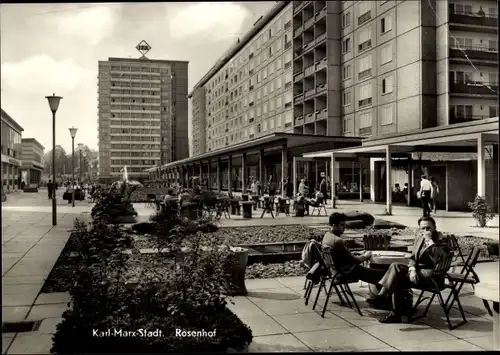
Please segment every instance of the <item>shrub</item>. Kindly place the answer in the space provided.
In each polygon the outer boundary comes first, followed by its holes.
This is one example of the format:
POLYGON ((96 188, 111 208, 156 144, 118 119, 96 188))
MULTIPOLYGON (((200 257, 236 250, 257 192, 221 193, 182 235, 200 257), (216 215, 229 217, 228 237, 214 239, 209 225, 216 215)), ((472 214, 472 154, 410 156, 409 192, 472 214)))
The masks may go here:
POLYGON ((495 215, 492 211, 491 207, 487 203, 485 199, 481 196, 477 195, 473 201, 468 202, 468 206, 472 211, 472 216, 476 221, 476 225, 482 228, 486 227, 488 221, 493 219, 495 215))

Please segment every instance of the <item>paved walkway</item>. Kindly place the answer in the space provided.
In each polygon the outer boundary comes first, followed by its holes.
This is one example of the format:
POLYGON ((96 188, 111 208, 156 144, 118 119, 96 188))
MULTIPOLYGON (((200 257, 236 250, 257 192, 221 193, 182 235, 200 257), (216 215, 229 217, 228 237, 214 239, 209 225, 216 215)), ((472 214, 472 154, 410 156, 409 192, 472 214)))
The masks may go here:
MULTIPOLYGON (((235 297, 229 306, 252 330, 254 337, 248 351, 260 352, 361 351, 478 351, 491 350, 493 345, 492 331, 493 327, 492 319, 486 312, 480 300, 474 296, 462 296, 461 300, 467 315, 468 323, 455 330, 449 330, 440 307, 436 302, 431 306, 428 316, 413 324, 380 324, 377 319, 383 313, 369 308, 364 299, 367 294, 367 288, 356 284, 350 285, 364 316, 351 309, 340 305, 336 296, 332 296, 324 319, 317 312, 322 308, 325 299, 324 292, 320 297, 316 312, 312 310, 312 301, 305 307, 303 296, 304 277, 287 277, 275 279, 246 280, 248 295, 235 297)), ((318 291, 315 287, 312 300, 318 291)))
POLYGON ((57 227, 52 226, 51 202, 46 195, 46 190, 38 193, 13 193, 8 195, 8 200, 2 204, 2 322, 16 322, 26 320, 42 321, 42 325, 37 332, 24 333, 8 333, 2 334, 2 353, 20 354, 25 353, 49 353, 52 344, 51 333, 55 333, 55 327, 67 305, 69 294, 40 294, 40 290, 58 258, 69 237, 69 231, 73 226, 75 217, 86 219, 91 206, 86 202, 78 202, 74 209, 62 200, 62 191, 58 191, 59 198, 57 219, 58 223, 57 227))

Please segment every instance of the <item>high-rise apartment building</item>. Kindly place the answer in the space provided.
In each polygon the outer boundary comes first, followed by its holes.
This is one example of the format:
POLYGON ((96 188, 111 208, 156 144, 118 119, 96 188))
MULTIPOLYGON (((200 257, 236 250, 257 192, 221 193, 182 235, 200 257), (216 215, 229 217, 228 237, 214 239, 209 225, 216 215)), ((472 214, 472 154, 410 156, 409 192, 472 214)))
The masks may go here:
POLYGON ((206 152, 206 118, 205 87, 196 87, 193 91, 189 96, 190 99, 192 99, 192 149, 191 156, 196 156, 202 154, 206 152))
MULTIPOLYGON (((489 117, 498 116, 498 81, 497 6, 495 1, 483 0, 479 2, 422 0, 407 1, 281 1, 256 23, 247 35, 219 61, 196 86, 195 90, 206 89, 206 115, 193 105, 193 121, 205 123, 207 152, 276 132, 290 132, 309 135, 350 136, 363 137, 421 129, 489 117)), ((204 124, 193 124, 195 137, 200 137, 204 124)), ((194 149, 194 155, 204 152, 194 149)))
MULTIPOLYGON (((293 132, 292 87, 292 3, 284 1, 277 4, 264 16, 257 21, 251 31, 240 40, 201 80, 193 89, 193 131, 197 128, 201 131, 205 130, 206 151, 212 151, 276 132, 293 132), (205 125, 202 124, 203 120, 200 116, 203 112, 195 107, 194 97, 205 95, 205 125)), ((193 133, 193 137, 201 137, 202 133, 193 133)), ((193 153, 199 153, 195 148, 193 153)))
POLYGON ((189 157, 188 132, 188 104, 187 100, 188 72, 188 61, 152 60, 144 57, 140 59, 120 58, 110 58, 106 61, 99 61, 98 91, 99 173, 99 181, 114 181, 121 175, 120 171, 126 166, 129 176, 136 179, 147 176, 144 169, 189 157))

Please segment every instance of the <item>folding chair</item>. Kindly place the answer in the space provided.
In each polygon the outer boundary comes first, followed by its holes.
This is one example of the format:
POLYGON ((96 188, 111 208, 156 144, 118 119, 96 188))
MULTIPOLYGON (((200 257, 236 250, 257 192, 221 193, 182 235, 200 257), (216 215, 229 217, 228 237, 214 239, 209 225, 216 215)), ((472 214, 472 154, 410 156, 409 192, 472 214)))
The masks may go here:
POLYGON ((353 294, 349 286, 349 283, 355 283, 359 282, 359 279, 350 277, 349 275, 356 266, 351 267, 347 272, 342 272, 340 268, 338 269, 335 268, 334 260, 332 258, 330 248, 322 248, 320 256, 320 261, 325 269, 328 270, 328 274, 322 278, 313 307, 314 310, 318 301, 320 292, 328 280, 330 281, 330 285, 321 315, 323 318, 333 289, 334 289, 343 307, 345 303, 339 290, 339 288, 346 299, 348 306, 352 309, 352 305, 349 299, 350 296, 359 314, 362 316, 361 311, 353 294))
POLYGON ((216 205, 216 219, 219 220, 221 219, 223 215, 227 218, 230 219, 229 209, 230 203, 228 200, 220 200, 222 201, 218 201, 216 205))
POLYGON ((450 253, 438 261, 433 270, 433 272, 428 281, 420 285, 418 284, 412 287, 421 291, 421 292, 412 310, 412 322, 426 316, 431 305, 436 295, 438 296, 439 303, 444 311, 450 331, 451 330, 455 329, 467 322, 466 317, 455 288, 455 284, 450 279, 448 272, 451 266, 453 255, 450 253), (452 326, 449 316, 450 316, 450 309, 444 300, 441 292, 446 288, 450 288, 454 298, 459 308, 463 321, 456 325, 452 326), (417 317, 413 316, 416 312, 418 306, 426 299, 430 299, 422 315, 417 317), (432 297, 422 297, 425 292, 432 293, 432 297), (446 280, 450 281, 446 284, 446 280))
MULTIPOLYGON (((465 284, 470 284, 474 289, 474 285, 480 282, 478 275, 475 273, 474 268, 476 266, 480 253, 480 248, 475 246, 473 248, 471 253, 468 257, 460 273, 452 273, 448 272, 449 281, 454 283, 454 288, 455 286, 457 296, 460 297, 460 292, 465 284)), ((455 301, 451 292, 445 303, 449 309, 451 309, 455 301)), ((489 308, 489 304, 485 301, 485 307, 491 315, 491 309, 489 308)))
POLYGON ((449 244, 450 248, 453 252, 454 255, 452 261, 452 266, 453 266, 461 262, 465 263, 466 261, 464 256, 458 243, 458 241, 455 235, 450 233, 447 237, 449 238, 449 244))
POLYGON ((324 200, 324 198, 318 198, 315 204, 311 204, 312 209, 311 214, 312 217, 317 209, 318 213, 318 216, 321 216, 321 211, 324 210, 325 214, 326 217, 327 215, 326 206, 324 200))

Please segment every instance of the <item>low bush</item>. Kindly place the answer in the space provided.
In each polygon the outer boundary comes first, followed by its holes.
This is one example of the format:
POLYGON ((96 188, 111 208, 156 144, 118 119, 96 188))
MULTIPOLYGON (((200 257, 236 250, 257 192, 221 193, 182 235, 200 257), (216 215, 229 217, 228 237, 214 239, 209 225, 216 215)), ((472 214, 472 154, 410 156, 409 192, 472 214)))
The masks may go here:
POLYGON ((137 188, 134 186, 128 186, 125 182, 118 188, 111 188, 108 192, 103 192, 98 195, 96 195, 97 199, 95 206, 92 208, 91 215, 94 219, 100 219, 108 223, 121 223, 133 221, 133 219, 137 214, 130 201, 130 194, 137 188), (127 219, 126 217, 132 217, 127 219))
POLYGON ((487 226, 488 221, 492 220, 495 216, 491 208, 486 201, 482 196, 477 195, 473 201, 468 202, 468 206, 472 211, 472 216, 476 221, 476 225, 482 228, 487 226))

